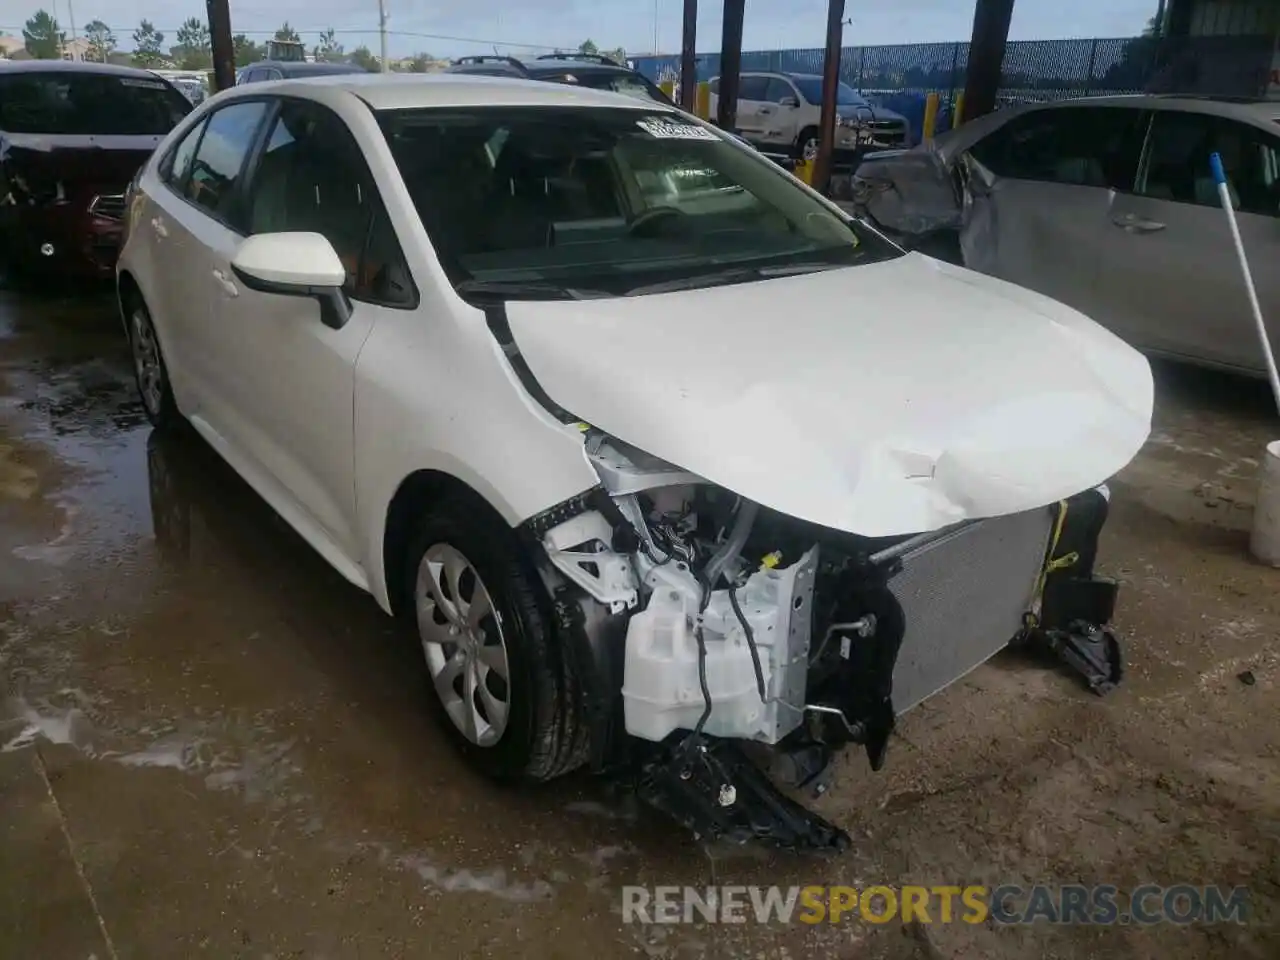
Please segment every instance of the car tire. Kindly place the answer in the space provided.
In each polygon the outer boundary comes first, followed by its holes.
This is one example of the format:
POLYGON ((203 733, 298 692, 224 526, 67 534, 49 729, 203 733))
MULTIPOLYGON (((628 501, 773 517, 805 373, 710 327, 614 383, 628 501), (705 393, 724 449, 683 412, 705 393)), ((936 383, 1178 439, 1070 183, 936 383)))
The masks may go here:
POLYGON ((140 297, 135 295, 125 301, 125 318, 136 383, 145 414, 155 428, 172 428, 182 419, 177 408, 158 336, 148 310, 140 297))
POLYGON ((820 130, 816 127, 807 127, 798 135, 795 146, 797 159, 804 160, 815 160, 820 142, 820 130))
POLYGON ((511 530, 499 521, 485 522, 473 502, 460 498, 443 501, 424 518, 409 548, 405 570, 406 617, 414 628, 427 665, 427 697, 446 734, 472 767, 498 781, 546 781, 581 767, 589 756, 589 738, 572 663, 555 640, 546 594, 511 530))

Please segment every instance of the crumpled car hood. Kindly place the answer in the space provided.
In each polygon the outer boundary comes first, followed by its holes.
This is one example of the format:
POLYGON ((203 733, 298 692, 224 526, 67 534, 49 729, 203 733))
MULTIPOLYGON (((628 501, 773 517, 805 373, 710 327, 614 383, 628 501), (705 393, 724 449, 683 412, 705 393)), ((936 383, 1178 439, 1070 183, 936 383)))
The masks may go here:
POLYGON ((1009 514, 1052 503, 1105 481, 1129 462, 1149 435, 1153 397, 1151 370, 1145 358, 1083 315, 1038 294, 913 253, 888 261, 812 274, 694 291, 615 299, 508 303, 508 321, 516 344, 539 384, 556 403, 600 429, 767 507, 817 524, 869 537, 919 533, 967 519, 1009 514))

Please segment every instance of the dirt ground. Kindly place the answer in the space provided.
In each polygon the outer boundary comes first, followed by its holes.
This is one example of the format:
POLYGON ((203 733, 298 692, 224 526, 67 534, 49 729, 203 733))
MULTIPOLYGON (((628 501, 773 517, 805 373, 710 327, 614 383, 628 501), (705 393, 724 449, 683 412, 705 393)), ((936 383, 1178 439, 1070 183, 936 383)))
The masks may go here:
POLYGON ((879 775, 850 750, 817 807, 852 833, 854 849, 835 860, 704 847, 609 786, 585 777, 522 793, 495 789, 463 768, 427 715, 418 659, 369 599, 340 580, 201 443, 153 437, 135 404, 118 323, 104 297, 35 301, 0 292, 0 796, 0 958, 359 957, 958 958, 1274 958, 1280 955, 1280 617, 1279 572, 1250 563, 1246 551, 1257 456, 1277 432, 1265 385, 1160 365, 1158 427, 1142 455, 1117 480, 1101 566, 1125 582, 1118 625, 1126 641, 1128 679, 1110 698, 1093 698, 1062 673, 1004 655, 907 716, 879 775), (1252 908, 1246 925, 1136 927, 945 925, 644 926, 621 921, 622 884, 1031 883, 1248 885, 1252 908))

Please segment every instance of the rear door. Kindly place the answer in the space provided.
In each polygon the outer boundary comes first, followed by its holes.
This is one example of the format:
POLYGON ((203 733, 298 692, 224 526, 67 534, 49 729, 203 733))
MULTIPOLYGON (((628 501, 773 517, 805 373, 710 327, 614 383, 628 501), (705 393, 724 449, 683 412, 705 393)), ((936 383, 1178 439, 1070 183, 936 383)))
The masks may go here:
POLYGON ((761 130, 760 143, 769 145, 789 147, 795 143, 800 132, 801 109, 793 105, 784 106, 782 101, 788 99, 796 104, 800 102, 798 93, 792 84, 783 78, 772 77, 767 80, 762 102, 757 112, 761 130))
POLYGON ((225 295, 225 276, 213 262, 213 252, 240 236, 243 205, 242 192, 244 167, 267 116, 268 103, 261 99, 236 99, 210 113, 186 177, 170 193, 162 223, 166 243, 172 243, 176 251, 173 274, 169 281, 174 300, 167 315, 182 326, 178 337, 189 392, 196 401, 202 418, 220 433, 227 428, 225 381, 226 373, 218 364, 221 335, 214 313, 219 298, 225 295))
POLYGON ((1140 153, 1146 113, 1126 107, 1053 107, 1021 114, 973 146, 970 153, 990 176, 988 183, 974 183, 970 188, 983 196, 974 211, 983 219, 966 247, 966 262, 972 267, 1047 295, 1092 315, 1096 310, 1095 282, 1100 264, 1098 248, 1116 191, 1132 188, 1140 153))
POLYGON ((186 217, 184 191, 207 120, 201 120, 161 157, 156 170, 156 179, 139 201, 141 206, 136 217, 131 213, 130 242, 139 244, 149 252, 138 269, 150 269, 152 275, 139 277, 162 345, 171 380, 176 384, 187 414, 195 413, 198 405, 196 395, 186 387, 190 380, 186 339, 194 323, 202 322, 207 312, 207 304, 193 303, 187 294, 195 239, 182 225, 186 217))
POLYGON ((741 77, 737 110, 737 128, 743 136, 755 143, 763 142, 768 114, 761 114, 761 109, 767 106, 766 95, 768 84, 768 77, 747 74, 741 77))
POLYGON ((1100 249, 1105 266, 1098 286, 1109 310, 1104 320, 1140 347, 1203 361, 1262 372, 1265 367, 1239 263, 1210 168, 1209 156, 1216 151, 1223 157, 1241 234, 1264 314, 1280 334, 1280 272, 1273 267, 1280 256, 1280 136, 1232 119, 1198 113, 1164 110, 1155 113, 1135 191, 1117 196, 1100 249))

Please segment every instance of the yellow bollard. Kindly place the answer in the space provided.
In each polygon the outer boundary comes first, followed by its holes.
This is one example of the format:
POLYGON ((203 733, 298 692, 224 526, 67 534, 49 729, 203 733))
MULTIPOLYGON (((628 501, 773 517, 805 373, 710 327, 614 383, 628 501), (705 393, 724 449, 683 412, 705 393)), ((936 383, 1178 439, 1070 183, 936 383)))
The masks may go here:
POLYGON ((662 81, 659 85, 660 89, 670 98, 674 99, 676 86, 676 81, 673 79, 668 79, 662 81))
POLYGON ((954 102, 951 126, 953 129, 960 126, 963 121, 964 92, 960 91, 956 95, 954 102))
POLYGON ((807 185, 812 185, 812 178, 814 163, 810 160, 803 159, 796 162, 794 169, 794 175, 800 180, 807 185))
POLYGON ((710 83, 705 81, 697 84, 695 104, 695 114, 701 119, 706 120, 710 120, 710 83))
POLYGON ((935 131, 940 100, 939 93, 932 92, 927 95, 922 128, 922 136, 924 141, 929 141, 933 139, 935 131))

